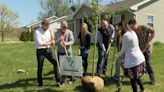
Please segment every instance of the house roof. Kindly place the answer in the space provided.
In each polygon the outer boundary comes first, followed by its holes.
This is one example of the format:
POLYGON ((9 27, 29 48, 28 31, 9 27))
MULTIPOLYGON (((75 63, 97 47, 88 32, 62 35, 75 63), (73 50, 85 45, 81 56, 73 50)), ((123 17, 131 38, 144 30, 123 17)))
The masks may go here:
MULTIPOLYGON (((130 7, 146 0, 122 0, 122 1, 109 4, 108 4, 104 6, 100 6, 100 13, 107 13, 116 12, 124 10, 130 9, 130 7)), ((91 6, 84 4, 79 8, 80 9, 76 11, 73 16, 74 17, 78 14, 81 9, 85 7, 90 10, 93 10, 91 6)))
MULTIPOLYGON (((50 24, 55 22, 59 22, 65 20, 69 20, 70 19, 71 21, 72 17, 68 16, 63 16, 58 18, 55 16, 53 16, 46 19, 48 20, 50 24)), ((23 27, 29 28, 30 27, 35 27, 41 25, 41 21, 42 23, 41 19, 40 21, 37 21, 23 27)))
POLYGON ((102 9, 104 10, 101 12, 106 12, 107 13, 112 12, 116 12, 129 9, 130 7, 144 1, 145 0, 124 0, 122 1, 110 4, 105 5, 102 9))
POLYGON ((94 12, 91 6, 86 4, 83 4, 73 15, 74 18, 80 11, 81 10, 85 7, 86 8, 89 10, 93 11, 94 12))
MULTIPOLYGON (((139 7, 144 5, 145 4, 149 3, 150 2, 154 2, 159 0, 122 0, 122 1, 109 4, 103 5, 105 6, 100 6, 100 11, 101 15, 103 13, 113 13, 122 11, 126 10, 130 10, 135 11, 139 10, 139 7)), ((93 10, 91 6, 84 4, 79 9, 76 13, 75 11, 75 14, 73 16, 73 17, 77 15, 77 12, 78 14, 80 10, 85 7, 88 9, 93 10)))
MULTIPOLYGON (((43 21, 40 20, 38 21, 36 21, 29 24, 23 27, 29 27, 33 26, 40 25, 40 23, 43 21)), ((58 18, 57 16, 53 16, 46 19, 49 21, 51 21, 58 18)))

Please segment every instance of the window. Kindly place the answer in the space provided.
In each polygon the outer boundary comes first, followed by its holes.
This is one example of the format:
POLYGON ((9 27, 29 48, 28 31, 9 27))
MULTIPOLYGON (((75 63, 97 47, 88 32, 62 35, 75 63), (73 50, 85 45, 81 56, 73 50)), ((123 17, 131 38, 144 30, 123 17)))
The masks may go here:
POLYGON ((154 25, 154 16, 150 15, 147 15, 147 24, 149 27, 153 27, 154 25))

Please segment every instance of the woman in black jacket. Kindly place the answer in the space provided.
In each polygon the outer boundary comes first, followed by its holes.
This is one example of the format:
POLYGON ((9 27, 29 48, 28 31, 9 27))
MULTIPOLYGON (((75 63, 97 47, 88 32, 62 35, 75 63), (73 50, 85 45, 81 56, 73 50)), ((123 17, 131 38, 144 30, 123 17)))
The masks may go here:
POLYGON ((78 38, 80 41, 80 55, 82 56, 84 71, 84 75, 83 73, 84 77, 87 73, 88 61, 88 57, 90 46, 90 40, 91 42, 90 38, 91 40, 90 32, 88 30, 88 25, 85 23, 83 23, 82 26, 82 30, 79 34, 78 38))

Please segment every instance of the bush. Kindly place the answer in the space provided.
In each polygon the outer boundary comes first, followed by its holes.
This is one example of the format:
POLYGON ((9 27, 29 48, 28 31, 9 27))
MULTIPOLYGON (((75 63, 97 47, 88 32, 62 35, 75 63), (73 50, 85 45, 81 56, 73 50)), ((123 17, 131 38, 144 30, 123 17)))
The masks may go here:
POLYGON ((158 41, 156 41, 156 43, 155 41, 153 45, 157 46, 162 45, 162 43, 158 41))
POLYGON ((34 35, 33 37, 34 31, 29 32, 31 31, 23 31, 20 35, 19 39, 22 41, 26 41, 24 42, 29 41, 34 41, 34 35))

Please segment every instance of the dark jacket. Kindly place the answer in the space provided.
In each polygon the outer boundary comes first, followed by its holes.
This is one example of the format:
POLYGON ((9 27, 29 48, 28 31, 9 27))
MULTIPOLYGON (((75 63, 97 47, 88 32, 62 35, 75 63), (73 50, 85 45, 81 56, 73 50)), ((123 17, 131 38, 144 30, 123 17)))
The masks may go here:
POLYGON ((91 35, 92 34, 88 33, 85 38, 87 39, 85 41, 87 42, 83 43, 82 40, 81 33, 80 31, 78 38, 80 41, 80 46, 84 46, 84 48, 89 49, 90 49, 91 36, 91 35))

